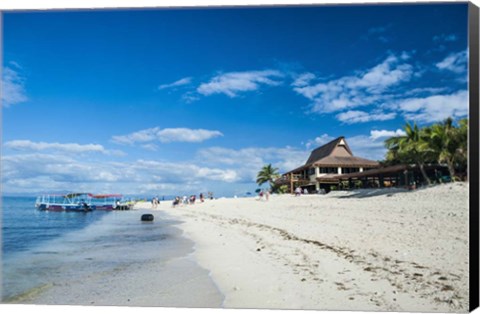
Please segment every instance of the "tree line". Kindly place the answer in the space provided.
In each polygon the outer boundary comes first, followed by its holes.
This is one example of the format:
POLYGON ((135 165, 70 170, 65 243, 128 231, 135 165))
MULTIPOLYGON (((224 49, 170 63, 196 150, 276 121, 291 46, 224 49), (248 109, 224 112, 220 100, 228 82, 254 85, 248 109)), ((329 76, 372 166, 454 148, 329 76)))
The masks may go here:
POLYGON ((413 124, 407 123, 404 127, 405 135, 392 137, 385 141, 385 146, 387 149, 385 160, 381 162, 384 166, 400 164, 416 164, 419 168, 426 182, 430 185, 431 181, 427 175, 425 169, 425 165, 430 164, 437 164, 446 165, 453 181, 459 178, 458 173, 466 173, 468 157, 468 119, 461 119, 455 124, 452 118, 448 118, 442 122, 420 128, 414 122, 413 124))

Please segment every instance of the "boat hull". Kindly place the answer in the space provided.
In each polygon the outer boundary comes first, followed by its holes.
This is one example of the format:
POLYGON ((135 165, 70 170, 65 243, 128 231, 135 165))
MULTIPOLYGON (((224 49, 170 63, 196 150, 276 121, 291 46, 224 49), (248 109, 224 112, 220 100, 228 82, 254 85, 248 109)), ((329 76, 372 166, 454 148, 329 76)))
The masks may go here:
POLYGON ((61 212, 65 211, 68 212, 86 212, 94 210, 96 208, 90 207, 92 206, 62 204, 61 205, 57 204, 43 204, 41 203, 36 205, 37 209, 40 210, 44 211, 61 212))
POLYGON ((114 209, 113 205, 97 205, 93 206, 97 210, 99 210, 110 211, 114 209))

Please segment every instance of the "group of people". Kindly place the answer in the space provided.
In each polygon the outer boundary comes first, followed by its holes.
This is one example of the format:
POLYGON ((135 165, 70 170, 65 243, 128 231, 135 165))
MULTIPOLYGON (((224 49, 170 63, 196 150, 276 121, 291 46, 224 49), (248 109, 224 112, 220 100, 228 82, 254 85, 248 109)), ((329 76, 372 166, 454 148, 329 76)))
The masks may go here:
MULTIPOLYGON (((178 196, 173 200, 172 205, 173 207, 186 205, 190 204, 191 205, 195 204, 195 203, 197 199, 196 195, 192 195, 189 197, 187 197, 186 195, 182 197, 178 196)), ((204 202, 205 200, 204 194, 200 192, 199 197, 200 202, 204 202)), ((212 199, 213 199, 213 193, 209 192, 209 198, 212 199)))
POLYGON ((264 190, 266 191, 261 190, 259 193, 259 200, 261 200, 265 199, 267 201, 269 200, 270 192, 269 190, 264 190))
POLYGON ((299 196, 303 194, 301 193, 305 194, 308 194, 308 190, 307 189, 303 189, 303 191, 301 187, 297 186, 297 188, 295 190, 295 196, 299 196))
POLYGON ((302 189, 301 187, 297 187, 294 191, 295 196, 299 196, 303 193, 304 194, 325 194, 328 192, 324 189, 318 189, 314 192, 310 193, 307 188, 302 189))

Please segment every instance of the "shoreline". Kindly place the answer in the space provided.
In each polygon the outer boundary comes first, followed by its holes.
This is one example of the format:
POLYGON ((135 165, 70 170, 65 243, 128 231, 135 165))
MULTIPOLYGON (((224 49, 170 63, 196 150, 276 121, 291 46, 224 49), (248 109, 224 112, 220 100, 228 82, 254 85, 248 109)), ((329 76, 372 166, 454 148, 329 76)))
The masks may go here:
POLYGON ((91 228, 97 231, 82 241, 90 246, 93 239, 117 232, 127 232, 122 239, 131 239, 135 244, 118 239, 116 248, 107 243, 95 250, 77 251, 67 261, 86 266, 90 260, 107 263, 118 261, 118 265, 101 270, 90 267, 84 277, 63 277, 36 294, 28 294, 11 304, 149 306, 193 308, 329 310, 355 311, 468 312, 468 183, 453 183, 409 191, 393 189, 338 191, 323 195, 271 195, 269 201, 252 198, 221 198, 173 208, 171 201, 163 201, 155 210, 148 202, 138 203, 133 211, 112 213, 108 219, 91 228), (140 216, 145 213, 154 213, 154 223, 140 223, 140 216), (163 241, 165 234, 171 234, 173 242, 163 241))
POLYGON ((224 308, 342 310, 455 312, 468 310, 468 183, 453 183, 413 191, 373 190, 338 191, 325 195, 303 195, 299 197, 288 195, 273 195, 268 202, 252 198, 224 198, 173 208, 171 202, 163 201, 156 210, 148 203, 138 206, 151 212, 162 211, 183 222, 179 225, 185 236, 195 242, 194 257, 201 266, 209 271, 214 282, 224 296, 224 308))
MULTIPOLYGON (((141 223, 140 216, 147 211, 142 210, 113 212, 86 229, 75 231, 66 238, 57 239, 28 252, 23 252, 18 256, 23 256, 10 271, 20 280, 23 272, 43 274, 41 278, 20 293, 1 300, 6 304, 73 305, 127 306, 146 307, 191 307, 204 308, 221 306, 224 298, 220 293, 206 270, 199 266, 192 255, 194 251, 194 242, 184 237, 181 230, 177 227, 179 222, 166 214, 157 215, 156 221, 152 223, 141 223), (18 276, 16 268, 20 271, 18 276)), ((32 275, 27 275, 26 280, 32 275)))

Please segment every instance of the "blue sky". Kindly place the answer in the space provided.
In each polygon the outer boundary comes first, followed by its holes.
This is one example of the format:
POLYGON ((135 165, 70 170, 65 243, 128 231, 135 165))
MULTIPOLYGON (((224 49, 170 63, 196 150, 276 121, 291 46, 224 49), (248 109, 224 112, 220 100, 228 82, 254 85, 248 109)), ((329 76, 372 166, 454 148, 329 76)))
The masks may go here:
POLYGON ((75 190, 109 193, 168 195, 213 191, 220 195, 241 195, 256 188, 255 175, 264 164, 271 163, 283 172, 302 165, 312 149, 339 136, 345 136, 355 155, 376 160, 384 157, 383 141, 386 137, 400 134, 405 121, 414 121, 421 125, 443 120, 447 117, 462 118, 468 115, 467 57, 467 4, 390 5, 293 7, 224 9, 189 9, 29 12, 3 13, 2 182, 4 193, 36 193, 46 191, 75 190))

